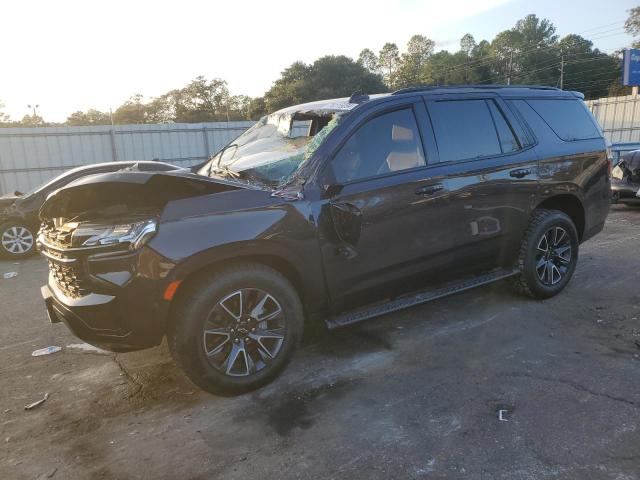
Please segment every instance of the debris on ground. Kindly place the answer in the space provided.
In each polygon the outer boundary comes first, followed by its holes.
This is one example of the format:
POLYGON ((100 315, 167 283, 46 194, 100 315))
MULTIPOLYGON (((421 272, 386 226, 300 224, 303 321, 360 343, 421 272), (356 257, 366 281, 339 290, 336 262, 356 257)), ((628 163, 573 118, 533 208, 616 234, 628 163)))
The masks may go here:
POLYGON ((508 410, 502 409, 501 409, 497 411, 499 421, 507 422, 508 420, 509 419, 505 418, 508 413, 508 410))
POLYGON ((45 393, 43 398, 37 401, 27 405, 23 408, 26 410, 31 410, 36 408, 43 404, 48 398, 49 397, 49 393, 45 393))
POLYGON ((6 279, 10 279, 18 276, 18 272, 12 271, 10 272, 6 272, 3 274, 3 278, 6 279))
POLYGON ((87 343, 78 343, 72 344, 67 345, 66 349, 73 349, 82 351, 87 353, 106 354, 110 354, 110 352, 99 348, 87 343))
POLYGON ((58 352, 62 350, 62 348, 58 346, 51 346, 44 348, 33 351, 31 355, 35 357, 52 354, 58 352))

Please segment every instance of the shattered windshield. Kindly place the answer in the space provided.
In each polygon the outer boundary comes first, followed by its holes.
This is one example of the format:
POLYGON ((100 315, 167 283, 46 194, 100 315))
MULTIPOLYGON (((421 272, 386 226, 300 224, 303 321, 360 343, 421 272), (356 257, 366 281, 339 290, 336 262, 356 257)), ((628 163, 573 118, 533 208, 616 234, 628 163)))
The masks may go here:
POLYGON ((350 104, 343 105, 339 108, 325 108, 314 111, 282 111, 263 117, 252 127, 226 146, 210 159, 197 173, 207 176, 221 176, 229 179, 262 184, 273 187, 285 183, 312 155, 328 135, 339 123, 342 115, 355 105, 350 104))

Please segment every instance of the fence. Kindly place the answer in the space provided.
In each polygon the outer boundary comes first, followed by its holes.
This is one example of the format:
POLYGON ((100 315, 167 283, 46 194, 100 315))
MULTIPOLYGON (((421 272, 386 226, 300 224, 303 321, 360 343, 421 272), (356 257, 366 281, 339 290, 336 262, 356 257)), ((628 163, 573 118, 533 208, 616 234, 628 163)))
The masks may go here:
POLYGON ((591 110, 603 129, 606 137, 613 143, 630 142, 640 142, 640 96, 634 95, 629 96, 611 97, 587 101, 587 105, 591 110))
MULTIPOLYGON (((114 126, 23 128, 0 128, 0 195, 16 190, 27 191, 68 169, 78 166, 102 162, 130 160, 159 160, 183 166, 189 166, 203 161, 252 125, 251 121, 189 124, 118 125, 114 126)), ((620 152, 628 150, 622 143, 629 142, 640 143, 640 96, 628 96, 603 98, 586 102, 603 128, 606 137, 615 144, 620 144, 620 152)))
POLYGON ((116 125, 112 126, 20 128, 0 128, 0 195, 17 190, 25 192, 73 167, 103 162, 130 160, 159 160, 182 166, 189 166, 203 161, 252 125, 251 121, 189 124, 116 125))

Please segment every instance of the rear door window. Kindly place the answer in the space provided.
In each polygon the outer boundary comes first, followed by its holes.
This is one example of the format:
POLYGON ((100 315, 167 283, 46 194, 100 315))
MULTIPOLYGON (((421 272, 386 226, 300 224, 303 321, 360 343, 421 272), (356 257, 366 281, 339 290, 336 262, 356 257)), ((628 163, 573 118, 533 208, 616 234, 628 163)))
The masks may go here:
POLYGON ((565 141, 572 141, 586 139, 600 138, 601 134, 599 128, 594 122, 582 101, 577 99, 528 99, 527 102, 531 107, 545 122, 555 133, 559 138, 565 141))
POLYGON ((339 183, 343 183, 409 169, 425 166, 425 158, 419 133, 412 108, 405 108, 377 116, 361 125, 340 149, 332 161, 331 166, 335 180, 339 183))
POLYGON ((519 149, 520 147, 519 143, 511 127, 504 116, 502 112, 493 100, 488 100, 487 103, 492 114, 500 143, 502 153, 510 153, 519 149))
MULTIPOLYGON (((457 100, 435 101, 429 103, 429 109, 441 163, 503 154, 502 149, 490 110, 485 99, 476 100, 457 100)), ((508 135, 505 141, 508 143, 508 135)))

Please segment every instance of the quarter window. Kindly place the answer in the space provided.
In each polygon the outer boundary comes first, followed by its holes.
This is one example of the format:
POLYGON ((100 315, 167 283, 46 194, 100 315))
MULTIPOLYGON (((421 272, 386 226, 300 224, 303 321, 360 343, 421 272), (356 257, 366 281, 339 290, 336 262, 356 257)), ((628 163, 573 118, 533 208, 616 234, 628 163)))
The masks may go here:
POLYGON ((332 161, 331 166, 335 180, 339 183, 343 183, 384 174, 425 166, 425 159, 415 118, 411 108, 405 108, 377 116, 360 126, 341 148, 332 161))
POLYGON ((550 99, 531 99, 526 101, 556 134, 559 138, 565 141, 570 141, 586 139, 599 138, 602 136, 597 126, 582 101, 577 99, 560 100, 550 99))

